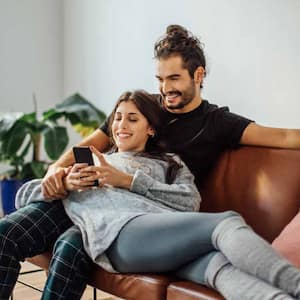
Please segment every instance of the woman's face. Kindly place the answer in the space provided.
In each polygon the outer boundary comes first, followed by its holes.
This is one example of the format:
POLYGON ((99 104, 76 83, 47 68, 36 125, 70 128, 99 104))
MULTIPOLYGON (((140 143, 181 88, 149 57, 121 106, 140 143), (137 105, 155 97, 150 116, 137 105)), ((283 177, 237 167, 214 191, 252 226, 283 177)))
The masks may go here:
POLYGON ((117 147, 119 152, 130 151, 139 152, 144 150, 148 138, 154 134, 154 132, 152 128, 149 124, 146 118, 141 113, 133 103, 132 101, 125 101, 120 103, 115 113, 112 125, 112 133, 114 141, 117 147))

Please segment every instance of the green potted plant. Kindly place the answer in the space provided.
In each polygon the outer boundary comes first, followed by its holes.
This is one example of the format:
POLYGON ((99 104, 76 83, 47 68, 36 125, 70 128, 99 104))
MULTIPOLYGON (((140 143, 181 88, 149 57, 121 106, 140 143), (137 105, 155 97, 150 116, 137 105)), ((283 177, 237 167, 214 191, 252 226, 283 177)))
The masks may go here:
POLYGON ((40 178, 45 175, 48 165, 62 154, 69 142, 69 138, 66 126, 60 121, 63 119, 69 121, 72 125, 82 136, 86 136, 99 126, 106 118, 105 114, 91 103, 79 94, 74 94, 66 99, 61 103, 43 113, 39 118, 36 111, 29 113, 6 113, 0 116, 0 162, 8 164, 11 168, 0 176, 1 189, 3 209, 6 214, 14 210, 14 198, 17 188, 27 180, 35 178, 40 178), (41 160, 41 145, 50 160, 41 160), (6 196, 11 196, 11 199, 7 199, 6 196), (16 191, 11 191, 12 187, 16 191))

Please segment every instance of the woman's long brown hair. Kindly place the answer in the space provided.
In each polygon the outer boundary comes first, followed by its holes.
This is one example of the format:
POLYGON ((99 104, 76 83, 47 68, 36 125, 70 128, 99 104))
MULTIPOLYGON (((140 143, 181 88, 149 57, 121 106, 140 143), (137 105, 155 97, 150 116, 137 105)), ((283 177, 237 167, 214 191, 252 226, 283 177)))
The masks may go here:
POLYGON ((162 111, 159 103, 156 98, 152 95, 143 90, 137 90, 133 91, 128 91, 122 94, 119 98, 109 119, 109 132, 111 140, 111 151, 117 151, 117 147, 114 143, 111 130, 116 111, 121 102, 132 102, 147 120, 149 124, 154 130, 155 134, 153 137, 149 137, 146 143, 144 151, 136 154, 136 155, 150 158, 159 159, 167 162, 168 166, 166 174, 166 183, 171 184, 175 179, 178 171, 182 166, 173 158, 171 154, 166 154, 166 148, 165 144, 159 137, 158 133, 160 132, 161 126, 162 111))

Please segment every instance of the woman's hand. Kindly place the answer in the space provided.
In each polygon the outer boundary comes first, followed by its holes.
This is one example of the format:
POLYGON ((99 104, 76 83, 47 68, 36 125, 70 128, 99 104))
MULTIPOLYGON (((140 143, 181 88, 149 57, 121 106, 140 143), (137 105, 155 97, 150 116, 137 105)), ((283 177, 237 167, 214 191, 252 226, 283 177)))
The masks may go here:
POLYGON ((64 179, 64 183, 65 189, 69 191, 80 190, 86 190, 91 189, 94 184, 94 180, 89 180, 90 177, 95 174, 94 173, 86 171, 83 170, 89 166, 85 163, 75 163, 71 168, 70 166, 67 172, 67 176, 64 179))
POLYGON ((119 170, 108 163, 105 159, 102 153, 101 153, 94 147, 90 147, 91 151, 97 156, 100 162, 100 166, 89 166, 82 169, 81 168, 81 172, 89 173, 93 173, 93 175, 85 177, 81 180, 92 182, 95 180, 98 180, 100 186, 105 185, 110 185, 116 187, 124 188, 126 189, 130 189, 133 178, 133 176, 119 170))

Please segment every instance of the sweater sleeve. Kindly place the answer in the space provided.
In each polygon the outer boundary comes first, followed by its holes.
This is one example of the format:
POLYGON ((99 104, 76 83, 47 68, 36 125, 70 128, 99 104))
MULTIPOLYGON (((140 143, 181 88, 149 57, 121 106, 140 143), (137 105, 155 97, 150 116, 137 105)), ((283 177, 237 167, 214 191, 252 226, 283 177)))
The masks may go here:
POLYGON ((41 179, 35 179, 28 182, 21 186, 21 187, 18 191, 15 198, 15 205, 17 209, 18 209, 27 205, 30 203, 40 201, 45 201, 49 202, 52 200, 46 200, 43 195, 41 189, 41 179))
POLYGON ((154 201, 159 202, 176 210, 181 211, 198 211, 200 206, 201 198, 199 193, 194 182, 194 177, 187 167, 183 164, 182 168, 179 169, 176 178, 172 184, 162 183, 156 180, 150 176, 139 170, 135 172, 131 187, 131 191, 139 194, 149 199, 154 201))

